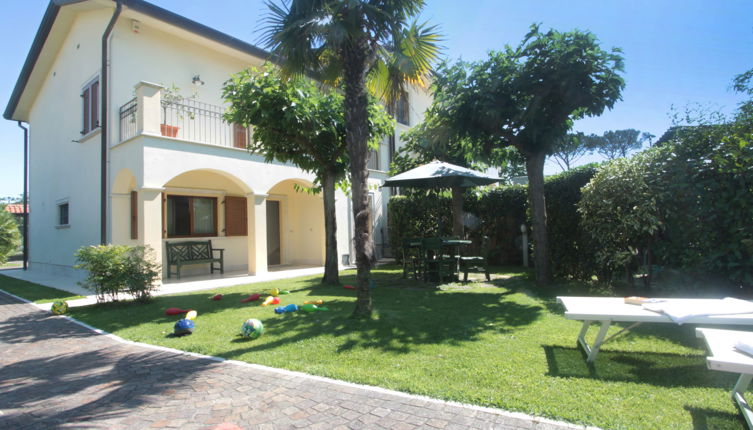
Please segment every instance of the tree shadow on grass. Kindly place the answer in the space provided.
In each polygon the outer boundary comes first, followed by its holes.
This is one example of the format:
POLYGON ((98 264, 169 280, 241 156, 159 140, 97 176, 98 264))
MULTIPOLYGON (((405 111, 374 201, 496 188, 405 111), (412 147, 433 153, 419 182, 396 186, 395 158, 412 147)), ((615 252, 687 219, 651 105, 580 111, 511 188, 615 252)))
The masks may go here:
MULTIPOLYGON (((460 345, 465 342, 476 341, 483 332, 510 332, 532 323, 540 317, 542 307, 519 304, 498 293, 432 292, 392 291, 392 300, 375 299, 375 313, 379 316, 371 320, 351 319, 352 301, 334 300, 327 302, 328 312, 284 314, 264 322, 266 330, 282 334, 275 341, 251 344, 246 348, 227 351, 224 356, 231 358, 250 352, 271 349, 324 335, 334 336, 341 341, 336 347, 338 352, 371 348, 387 352, 410 353, 417 345, 434 344, 460 345)), ((377 294, 389 294, 384 291, 377 294)))
POLYGON ((694 430, 702 430, 713 429, 717 430, 728 429, 737 429, 746 428, 746 424, 744 419, 741 414, 733 414, 712 409, 692 407, 693 406, 686 406, 683 408, 691 414, 694 430))
POLYGON ((665 387, 704 387, 728 389, 734 384, 735 375, 707 371, 705 355, 686 355, 650 352, 616 352, 600 350, 595 364, 587 363, 585 354, 581 348, 543 345, 549 369, 548 376, 568 378, 585 378, 609 381, 639 383, 665 387))

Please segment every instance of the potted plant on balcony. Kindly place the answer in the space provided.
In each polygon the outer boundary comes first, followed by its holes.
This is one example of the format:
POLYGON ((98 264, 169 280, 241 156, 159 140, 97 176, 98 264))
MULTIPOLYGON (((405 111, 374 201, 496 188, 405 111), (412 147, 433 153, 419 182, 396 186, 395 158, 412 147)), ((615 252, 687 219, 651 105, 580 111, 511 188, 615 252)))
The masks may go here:
MULTIPOLYGON (((179 126, 171 125, 167 125, 167 112, 168 106, 172 105, 174 106, 179 104, 184 101, 184 97, 180 95, 180 89, 174 83, 169 87, 164 87, 161 94, 161 103, 163 111, 163 122, 160 126, 162 136, 176 137, 179 130, 179 126)), ((180 113, 177 115, 181 118, 183 117, 180 113)), ((179 112, 180 110, 176 109, 179 112)))

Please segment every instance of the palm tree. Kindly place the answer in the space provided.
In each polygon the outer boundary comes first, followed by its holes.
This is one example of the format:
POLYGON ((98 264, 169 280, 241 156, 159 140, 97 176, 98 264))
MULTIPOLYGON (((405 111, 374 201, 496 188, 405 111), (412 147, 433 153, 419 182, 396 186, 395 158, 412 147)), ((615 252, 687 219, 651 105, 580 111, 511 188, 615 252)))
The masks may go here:
POLYGON ((369 281, 374 254, 369 224, 368 185, 368 104, 369 92, 384 99, 388 105, 394 102, 408 84, 426 85, 432 62, 439 56, 439 37, 435 32, 435 27, 410 22, 424 7, 424 0, 283 0, 279 3, 272 1, 267 2, 270 11, 266 18, 265 44, 281 59, 283 72, 293 75, 308 73, 325 82, 344 87, 344 101, 347 143, 350 163, 357 271, 357 300, 354 316, 370 317, 372 306, 369 281))

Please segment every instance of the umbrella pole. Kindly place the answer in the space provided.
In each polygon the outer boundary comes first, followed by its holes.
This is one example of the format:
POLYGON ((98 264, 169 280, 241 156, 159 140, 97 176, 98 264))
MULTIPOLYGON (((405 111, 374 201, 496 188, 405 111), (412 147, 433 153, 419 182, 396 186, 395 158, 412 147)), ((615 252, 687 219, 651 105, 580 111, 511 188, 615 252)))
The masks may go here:
POLYGON ((452 235, 458 238, 464 239, 463 210, 463 192, 462 188, 458 187, 452 187, 452 204, 453 222, 453 226, 452 235))

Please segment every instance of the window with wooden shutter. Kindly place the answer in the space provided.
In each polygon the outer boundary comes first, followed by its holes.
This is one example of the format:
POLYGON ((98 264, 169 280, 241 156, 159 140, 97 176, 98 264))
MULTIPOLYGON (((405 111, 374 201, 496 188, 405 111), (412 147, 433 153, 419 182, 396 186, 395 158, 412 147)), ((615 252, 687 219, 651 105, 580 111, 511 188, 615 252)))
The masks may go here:
POLYGON ((225 196, 225 232, 226 236, 247 236, 247 200, 245 197, 225 196))
POLYGON ((137 218, 138 210, 138 196, 137 191, 131 191, 130 196, 130 215, 131 225, 130 223, 131 231, 131 239, 138 239, 138 216, 137 218))
POLYGON ((99 83, 98 78, 88 83, 84 88, 81 95, 82 99, 83 112, 83 128, 80 134, 85 135, 96 129, 100 126, 99 121, 99 83))
POLYGON ((238 124, 233 124, 233 145, 235 148, 246 149, 248 145, 248 129, 238 124))

